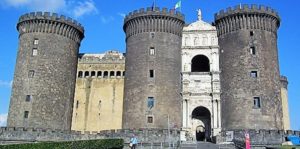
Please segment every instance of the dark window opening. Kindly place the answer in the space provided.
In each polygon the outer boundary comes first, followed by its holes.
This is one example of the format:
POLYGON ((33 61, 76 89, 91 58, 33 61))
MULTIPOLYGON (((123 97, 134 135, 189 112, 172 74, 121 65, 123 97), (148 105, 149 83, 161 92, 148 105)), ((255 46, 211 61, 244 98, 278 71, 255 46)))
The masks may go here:
POLYGON ((147 102, 147 106, 149 110, 153 108, 154 106, 154 97, 148 97, 147 102))
POLYGON ((117 71, 116 76, 120 76, 119 77, 121 76, 121 71, 117 71))
POLYGON ((154 70, 149 70, 149 74, 150 78, 154 78, 154 70))
POLYGON ((253 47, 250 47, 250 52, 252 55, 256 55, 256 51, 255 47, 251 46, 253 47))
POLYGON ((29 78, 33 78, 35 73, 35 71, 33 70, 29 70, 28 75, 29 78))
POLYGON ((125 76, 125 71, 123 71, 123 76, 125 76))
POLYGON ((89 77, 89 72, 87 70, 84 75, 84 77, 89 77))
POLYGON ((32 98, 32 96, 30 95, 26 95, 26 100, 24 101, 29 102, 30 102, 32 98))
POLYGON ((253 101, 254 107, 255 108, 260 108, 261 106, 261 104, 260 97, 254 97, 254 101, 253 99, 254 103, 253 101))
POLYGON ((210 70, 210 65, 209 60, 206 56, 202 55, 199 55, 195 56, 192 60, 192 72, 209 72, 210 70))
POLYGON ((80 107, 79 106, 79 101, 77 99, 76 104, 76 108, 80 107))
POLYGON ((25 111, 24 114, 24 118, 28 118, 29 116, 29 111, 25 111))
POLYGON ((95 77, 96 76, 96 72, 94 71, 92 71, 91 74, 92 77, 95 77))
POLYGON ((108 71, 104 71, 103 77, 106 78, 108 77, 108 71))
POLYGON ((111 77, 115 76, 115 72, 114 71, 110 71, 110 77, 111 77))
POLYGON ((97 77, 101 77, 102 76, 102 72, 100 71, 97 72, 97 77))
POLYGON ((252 71, 251 70, 250 75, 252 78, 257 78, 258 76, 258 75, 257 71, 252 71))
POLYGON ((252 31, 250 31, 250 36, 253 36, 254 34, 254 32, 252 31))
POLYGON ((81 72, 80 70, 78 73, 78 78, 82 78, 83 74, 82 70, 81 72))
POLYGON ((153 116, 148 116, 147 119, 148 124, 149 123, 153 123, 153 116))

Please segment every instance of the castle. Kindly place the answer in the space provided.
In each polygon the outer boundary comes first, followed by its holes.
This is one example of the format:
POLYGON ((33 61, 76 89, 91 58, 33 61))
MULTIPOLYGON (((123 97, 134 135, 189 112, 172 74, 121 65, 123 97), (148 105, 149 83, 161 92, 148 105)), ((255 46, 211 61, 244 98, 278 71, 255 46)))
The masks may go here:
POLYGON ((277 30, 280 25, 280 17, 276 11, 268 7, 252 5, 242 5, 215 13, 215 21, 212 25, 203 21, 201 10, 198 11, 198 20, 190 24, 185 24, 184 15, 173 10, 154 8, 141 9, 131 12, 125 17, 123 29, 126 34, 126 54, 122 54, 116 51, 109 51, 103 54, 78 54, 80 43, 84 36, 84 29, 77 21, 55 14, 37 12, 26 14, 20 17, 17 27, 19 34, 19 46, 8 118, 8 127, 41 128, 55 130, 95 131, 115 129, 139 129, 143 128, 164 129, 180 129, 184 140, 209 141, 220 135, 222 131, 251 129, 280 130, 289 130, 289 117, 287 103, 287 78, 279 75, 277 40, 277 30))

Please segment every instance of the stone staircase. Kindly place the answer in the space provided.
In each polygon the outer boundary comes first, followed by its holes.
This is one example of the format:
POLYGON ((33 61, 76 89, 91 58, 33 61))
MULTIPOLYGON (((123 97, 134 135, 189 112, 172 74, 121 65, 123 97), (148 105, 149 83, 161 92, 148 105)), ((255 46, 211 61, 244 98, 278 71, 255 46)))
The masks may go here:
POLYGON ((209 142, 185 142, 181 144, 181 149, 235 149, 235 146, 231 144, 216 144, 209 142))

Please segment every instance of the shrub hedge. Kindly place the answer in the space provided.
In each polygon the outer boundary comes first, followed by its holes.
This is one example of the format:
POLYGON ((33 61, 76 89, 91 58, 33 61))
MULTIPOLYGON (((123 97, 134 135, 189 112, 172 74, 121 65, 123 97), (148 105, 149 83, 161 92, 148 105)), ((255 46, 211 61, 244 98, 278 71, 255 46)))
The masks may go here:
POLYGON ((122 149, 124 145, 124 140, 122 139, 103 139, 99 140, 84 140, 80 141, 60 142, 48 142, 34 143, 22 144, 4 145, 0 145, 0 149, 122 149))

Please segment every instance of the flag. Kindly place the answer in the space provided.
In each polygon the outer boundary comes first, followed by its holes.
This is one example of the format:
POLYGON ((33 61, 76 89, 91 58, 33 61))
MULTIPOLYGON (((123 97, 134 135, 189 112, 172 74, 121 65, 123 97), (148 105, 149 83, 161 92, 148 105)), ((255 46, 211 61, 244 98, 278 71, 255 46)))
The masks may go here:
POLYGON ((181 0, 180 0, 176 3, 175 8, 175 9, 180 8, 181 8, 181 0))

